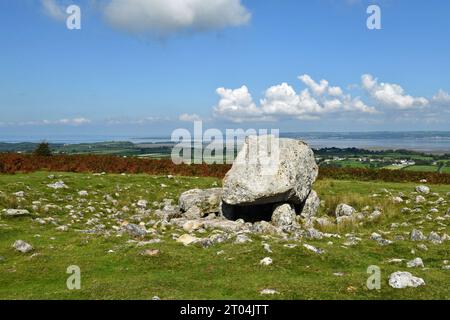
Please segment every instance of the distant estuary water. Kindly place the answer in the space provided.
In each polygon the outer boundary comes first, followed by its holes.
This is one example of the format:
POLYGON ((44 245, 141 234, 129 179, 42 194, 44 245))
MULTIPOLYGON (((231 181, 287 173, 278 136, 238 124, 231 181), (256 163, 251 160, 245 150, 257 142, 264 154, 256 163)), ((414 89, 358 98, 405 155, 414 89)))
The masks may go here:
MULTIPOLYGON (((313 148, 329 148, 333 147, 340 148, 360 148, 372 150, 401 149, 423 152, 438 153, 450 153, 450 131, 448 132, 342 132, 338 133, 324 132, 305 132, 283 133, 279 136, 296 139, 300 139, 306 142, 313 148)), ((166 143, 170 142, 170 136, 154 136, 146 137, 105 135, 103 136, 0 136, 0 142, 16 143, 23 142, 39 142, 44 140, 53 143, 75 144, 84 143, 95 143, 109 141, 128 141, 134 143, 166 143)))

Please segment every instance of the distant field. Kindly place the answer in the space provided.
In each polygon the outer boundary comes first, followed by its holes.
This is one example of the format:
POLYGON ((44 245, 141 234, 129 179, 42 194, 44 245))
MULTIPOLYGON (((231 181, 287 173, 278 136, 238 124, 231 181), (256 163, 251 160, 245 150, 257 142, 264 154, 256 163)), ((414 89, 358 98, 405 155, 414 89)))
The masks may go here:
POLYGON ((403 170, 410 171, 427 172, 437 172, 437 168, 438 169, 436 166, 426 165, 415 165, 413 166, 409 166, 403 169, 403 170))

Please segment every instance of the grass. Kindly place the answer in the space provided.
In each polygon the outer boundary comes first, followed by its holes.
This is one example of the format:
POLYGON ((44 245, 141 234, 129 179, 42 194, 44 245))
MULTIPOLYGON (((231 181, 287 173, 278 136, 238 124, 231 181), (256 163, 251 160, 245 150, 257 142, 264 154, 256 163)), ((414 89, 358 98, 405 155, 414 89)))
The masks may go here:
MULTIPOLYGON (((139 175, 102 175, 63 173, 55 173, 55 179, 48 179, 49 172, 38 172, 29 174, 0 175, 0 209, 18 207, 29 209, 33 217, 52 217, 60 224, 72 223, 66 205, 72 205, 74 212, 85 212, 84 218, 73 222, 68 232, 58 232, 53 224, 40 225, 28 217, 0 219, 0 280, 0 299, 150 299, 155 295, 165 299, 403 299, 450 299, 450 270, 442 270, 443 260, 450 259, 450 242, 438 245, 426 242, 429 251, 419 251, 416 243, 405 240, 383 247, 369 239, 372 232, 387 232, 384 237, 392 240, 396 234, 406 236, 414 228, 421 228, 426 235, 429 231, 449 232, 448 220, 443 222, 445 227, 436 224, 436 219, 426 220, 428 204, 423 207, 423 214, 403 214, 399 212, 404 205, 395 205, 389 199, 400 192, 408 196, 417 184, 409 183, 365 182, 337 180, 321 180, 316 182, 315 187, 325 204, 320 210, 320 215, 330 214, 337 203, 347 202, 359 210, 368 205, 372 207, 378 206, 385 212, 380 220, 362 225, 351 225, 342 230, 340 239, 335 238, 318 240, 286 241, 252 235, 253 243, 238 245, 228 242, 207 248, 192 246, 186 247, 172 240, 172 233, 183 233, 169 226, 157 228, 162 242, 138 248, 128 235, 118 236, 112 232, 109 236, 81 233, 74 230, 91 228, 85 224, 88 219, 98 217, 109 231, 115 224, 107 212, 115 207, 106 200, 104 195, 111 195, 118 203, 116 207, 128 206, 131 210, 122 217, 132 222, 135 213, 131 204, 140 199, 159 202, 166 198, 176 200, 181 192, 195 187, 204 188, 220 184, 220 180, 214 178, 178 177, 173 178, 139 175), (425 279, 427 285, 419 288, 398 290, 390 288, 387 283, 389 274, 398 270, 407 271, 425 279), (382 290, 368 290, 366 286, 368 265, 379 265, 382 271, 382 290), (66 268, 71 265, 78 265, 81 269, 81 290, 68 291, 66 268), (412 259, 421 256, 427 269, 407 269, 404 263, 399 265, 387 263, 390 258, 412 259), (34 245, 36 255, 16 253, 10 246, 19 238, 34 245), (363 240, 354 247, 342 246, 346 240, 345 232, 353 232, 363 240), (45 185, 62 179, 70 189, 52 190, 45 185), (317 255, 302 247, 304 242, 326 250, 324 255, 317 255), (154 257, 144 257, 139 253, 145 248, 159 249, 161 254, 154 257), (259 291, 266 288, 276 289, 281 294, 273 296, 260 296, 259 291), (269 255, 274 261, 272 265, 265 267, 259 265, 259 261, 269 255), (389 228, 392 222, 409 222, 407 227, 389 228), (263 250, 262 241, 270 243, 273 253, 269 254, 263 250), (89 196, 83 201, 78 195, 79 190, 88 190, 89 196), (11 193, 25 191, 25 200, 19 200, 11 193), (46 212, 42 207, 50 203, 60 206, 46 212), (33 201, 40 201, 41 205, 33 211, 33 201), (87 206, 95 207, 95 212, 87 213, 87 206), (288 243, 298 244, 291 249, 284 246, 288 243), (343 272, 344 276, 335 276, 335 272, 343 272), (216 254, 223 249, 223 255, 216 254), (384 193, 387 188, 391 194, 384 193)), ((433 185, 431 190, 443 196, 450 191, 449 185, 433 185)), ((439 215, 443 215, 443 207, 439 215)))
POLYGON ((414 166, 409 166, 403 169, 404 170, 410 171, 427 172, 437 172, 438 168, 437 166, 429 165, 412 165, 414 166))

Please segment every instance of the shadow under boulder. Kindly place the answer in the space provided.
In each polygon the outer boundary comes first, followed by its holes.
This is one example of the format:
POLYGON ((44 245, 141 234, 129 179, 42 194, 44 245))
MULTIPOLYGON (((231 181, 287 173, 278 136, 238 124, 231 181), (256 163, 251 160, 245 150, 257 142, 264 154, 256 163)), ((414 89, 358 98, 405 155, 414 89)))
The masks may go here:
POLYGON ((232 205, 222 202, 221 213, 226 219, 235 221, 242 218, 246 222, 250 222, 252 223, 260 221, 264 221, 271 222, 274 209, 282 203, 255 204, 257 205, 232 205))

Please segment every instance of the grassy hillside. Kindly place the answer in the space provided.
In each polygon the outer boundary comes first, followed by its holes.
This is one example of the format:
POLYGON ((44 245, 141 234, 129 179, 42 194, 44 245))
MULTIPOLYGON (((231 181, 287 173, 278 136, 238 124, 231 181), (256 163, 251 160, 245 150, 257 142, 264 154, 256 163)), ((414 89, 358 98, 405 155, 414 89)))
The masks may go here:
MULTIPOLYGON (((414 183, 363 182, 326 179, 316 182, 315 187, 325 204, 320 210, 320 215, 327 215, 341 201, 351 204, 359 210, 368 205, 372 207, 378 206, 384 212, 379 220, 358 225, 348 225, 330 228, 326 231, 338 234, 340 238, 285 240, 269 236, 251 235, 252 243, 234 244, 232 240, 206 248, 195 246, 184 246, 171 238, 186 232, 170 225, 155 224, 152 217, 140 217, 134 205, 140 199, 148 200, 152 209, 159 207, 164 199, 176 200, 181 192, 195 187, 204 188, 219 184, 221 180, 213 178, 179 177, 172 178, 143 175, 105 175, 56 173, 50 178, 48 171, 28 174, 0 175, 0 210, 17 207, 29 209, 31 217, 0 217, 0 299, 150 299, 156 295, 163 299, 426 299, 450 299, 450 270, 443 270, 444 260, 450 259, 450 240, 438 245, 424 240, 427 252, 418 248, 419 242, 409 241, 409 232, 414 228, 422 230, 427 236, 429 232, 449 233, 449 219, 435 219, 443 216, 449 205, 439 206, 439 213, 428 212, 436 204, 420 204, 421 213, 400 213, 404 205, 392 203, 391 197, 403 191, 405 197, 413 198, 414 183), (407 271, 426 280, 426 286, 412 289, 391 289, 387 283, 389 274, 398 270, 407 271), (135 239, 126 234, 120 236, 115 230, 120 220, 138 223, 140 219, 153 233, 146 236, 145 240, 160 239, 158 243, 137 244, 144 239, 135 239), (379 265, 382 271, 382 290, 369 291, 366 287, 368 265, 379 265), (72 264, 81 267, 81 290, 69 291, 66 287, 66 268, 72 264), (26 254, 15 252, 10 246, 19 238, 35 246, 34 252, 26 254), (381 246, 369 237, 375 231, 394 241, 391 245, 381 246), (405 268, 406 261, 421 256, 426 268, 405 268), (47 185, 59 180, 63 180, 69 189, 52 190, 47 185), (321 256, 303 248, 304 242, 325 250, 321 256), (141 256, 143 249, 160 249, 158 256, 141 256), (259 292, 266 288, 274 289, 280 293, 272 296, 261 296, 259 292), (362 240, 356 245, 348 245, 349 232, 362 240), (274 260, 271 266, 261 266, 258 261, 267 256, 274 260), (273 254, 264 250, 262 241, 270 244, 273 254), (400 263, 388 263, 391 258, 407 259, 400 263), (57 226, 68 225, 68 231, 56 231, 57 226), (12 194, 24 190, 25 196, 21 198, 12 194), (77 193, 85 189, 89 194, 83 197, 77 193), (36 218, 46 219, 46 224, 40 224, 36 218), (119 216, 115 216, 118 210, 124 212, 119 216), (123 211, 124 206, 130 208, 128 212, 123 211), (286 244, 297 245, 289 249, 286 244)), ((450 185, 432 185, 432 191, 449 200, 450 185)), ((439 195, 429 195, 428 201, 436 201, 439 195)))

